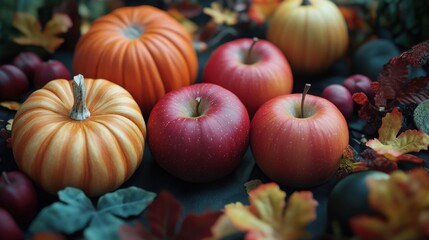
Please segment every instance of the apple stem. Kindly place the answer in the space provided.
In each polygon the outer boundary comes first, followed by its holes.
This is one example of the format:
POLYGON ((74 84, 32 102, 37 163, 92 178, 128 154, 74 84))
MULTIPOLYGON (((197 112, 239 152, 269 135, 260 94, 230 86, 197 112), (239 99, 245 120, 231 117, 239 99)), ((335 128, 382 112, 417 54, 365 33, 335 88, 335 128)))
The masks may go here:
POLYGON ((3 170, 2 175, 7 185, 11 185, 11 182, 6 172, 4 171, 3 170))
POLYGON ((304 104, 305 98, 311 86, 311 84, 306 83, 303 91, 301 102, 301 118, 304 118, 305 114, 304 113, 304 104))
POLYGON ((196 116, 200 116, 199 108, 201 101, 201 97, 196 97, 195 99, 196 103, 195 112, 196 116))
POLYGON ((308 6, 312 4, 310 0, 303 0, 301 4, 301 6, 308 6))
POLYGON ((252 51, 257 41, 258 41, 260 40, 256 37, 254 37, 251 45, 249 49, 247 55, 245 64, 246 62, 246 64, 250 64, 252 63, 251 58, 252 51))
POLYGON ((87 119, 90 115, 90 113, 86 105, 85 98, 86 93, 86 89, 84 83, 84 79, 83 75, 79 74, 75 76, 74 77, 72 82, 74 98, 74 103, 71 111, 69 115, 69 117, 75 120, 79 120, 79 121, 87 119))

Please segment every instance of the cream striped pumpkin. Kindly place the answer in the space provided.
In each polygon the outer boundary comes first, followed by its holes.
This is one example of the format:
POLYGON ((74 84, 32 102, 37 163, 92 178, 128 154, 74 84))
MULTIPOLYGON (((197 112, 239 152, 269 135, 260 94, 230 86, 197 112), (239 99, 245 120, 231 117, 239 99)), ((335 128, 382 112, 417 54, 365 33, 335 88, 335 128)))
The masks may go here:
POLYGON ((12 147, 15 160, 19 168, 28 175, 46 191, 53 194, 67 186, 78 187, 90 196, 97 196, 116 189, 132 175, 140 164, 143 156, 146 133, 146 126, 139 107, 127 90, 116 84, 102 79, 84 79, 82 75, 78 75, 71 81, 63 79, 53 80, 42 88, 32 93, 18 111, 14 119, 12 129, 12 147))
POLYGON ((330 67, 346 53, 349 40, 347 24, 342 14, 336 4, 329 0, 290 0, 283 1, 275 11, 269 23, 267 34, 267 39, 280 48, 287 58, 291 66, 293 72, 303 75, 310 75, 319 74, 330 67))

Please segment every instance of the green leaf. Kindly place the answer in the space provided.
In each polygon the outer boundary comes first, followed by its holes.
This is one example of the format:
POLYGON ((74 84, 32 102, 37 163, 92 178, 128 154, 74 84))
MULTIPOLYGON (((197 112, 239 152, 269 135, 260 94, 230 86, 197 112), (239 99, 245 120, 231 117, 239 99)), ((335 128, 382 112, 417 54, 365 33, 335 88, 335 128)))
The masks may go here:
POLYGON ((58 196, 61 201, 67 204, 78 207, 82 207, 83 209, 92 211, 95 209, 94 208, 91 201, 88 197, 86 197, 85 193, 79 189, 71 187, 66 187, 65 189, 58 192, 58 196))
POLYGON ((108 213, 100 213, 95 215, 90 224, 84 231, 84 235, 85 239, 89 239, 100 240, 98 239, 107 240, 114 240, 119 238, 118 232, 119 228, 124 222, 123 220, 108 213))
POLYGON ((73 188, 66 188, 58 193, 60 199, 66 203, 57 202, 43 209, 38 215, 32 223, 29 229, 30 232, 36 232, 45 230, 49 230, 57 232, 62 232, 66 234, 71 234, 85 227, 91 219, 95 211, 90 201, 81 190, 73 188))
POLYGON ((113 214, 125 218, 134 215, 138 214, 144 210, 150 202, 152 202, 156 195, 155 193, 149 192, 139 188, 135 187, 128 187, 130 188, 117 190, 117 191, 112 193, 108 193, 100 198, 97 207, 100 212, 105 212, 113 214))
POLYGON ((101 239, 105 240, 118 238, 118 229, 124 222, 123 218, 140 214, 147 206, 155 198, 156 194, 136 187, 131 187, 124 189, 120 189, 114 192, 103 195, 98 199, 97 209, 95 209, 90 199, 86 196, 84 192, 76 188, 68 187, 58 192, 60 202, 56 202, 51 205, 44 208, 30 225, 29 232, 33 233, 41 231, 47 231, 60 232, 66 234, 72 234, 83 229, 85 239, 92 239, 96 240, 101 239))

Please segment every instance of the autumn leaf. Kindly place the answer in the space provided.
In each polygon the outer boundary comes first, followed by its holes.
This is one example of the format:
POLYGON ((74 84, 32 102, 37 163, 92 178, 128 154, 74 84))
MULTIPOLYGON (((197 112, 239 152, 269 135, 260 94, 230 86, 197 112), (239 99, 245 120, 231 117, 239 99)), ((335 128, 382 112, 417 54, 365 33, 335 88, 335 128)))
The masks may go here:
MULTIPOLYGON (((308 224, 316 219, 316 210, 317 202, 313 197, 311 192, 307 191, 294 192, 289 198, 287 202, 285 201, 286 193, 280 189, 276 183, 269 183, 261 185, 249 192, 249 196, 250 206, 244 205, 240 202, 229 204, 225 206, 225 215, 228 219, 221 218, 225 227, 229 227, 224 221, 229 220, 236 229, 246 234, 246 239, 298 239, 306 234, 305 229, 308 224)), ((216 232, 223 232, 217 228, 216 232)))
POLYGON ((208 211, 204 213, 198 214, 191 213, 185 216, 182 223, 180 225, 180 217, 182 206, 173 196, 172 194, 166 191, 161 191, 157 198, 148 206, 146 218, 149 226, 147 228, 142 222, 138 222, 131 224, 124 224, 120 229, 119 233, 120 239, 145 239, 160 240, 164 239, 179 240, 200 240, 211 236, 211 228, 221 215, 221 212, 215 211, 208 211))
POLYGON ((417 163, 423 163, 420 158, 415 158, 405 153, 418 152, 421 150, 427 150, 429 145, 429 136, 422 131, 409 129, 403 132, 398 135, 402 125, 402 114, 396 106, 390 113, 387 113, 385 117, 383 117, 381 126, 378 131, 378 140, 377 138, 369 140, 365 145, 373 149, 379 154, 384 156, 390 160, 394 161, 399 160, 417 161, 417 163))
POLYGON ((203 10, 204 13, 212 17, 212 20, 216 23, 220 25, 224 24, 229 25, 233 25, 237 23, 238 19, 238 13, 232 10, 227 8, 223 8, 218 2, 212 2, 211 7, 205 7, 203 10))
POLYGON ((64 40, 56 35, 67 32, 72 25, 72 21, 66 14, 58 13, 54 14, 52 19, 47 22, 43 29, 39 21, 32 15, 28 13, 21 12, 17 12, 14 17, 13 22, 13 26, 21 32, 22 36, 17 37, 13 39, 14 42, 23 45, 31 45, 43 47, 45 49, 49 52, 52 53, 62 44, 64 40))
POLYGON ((411 239, 428 239, 429 235, 429 173, 423 169, 419 168, 409 171, 408 173, 399 170, 390 174, 390 178, 386 179, 368 179, 369 199, 370 206, 379 214, 375 216, 362 215, 351 219, 351 226, 354 233, 362 239, 394 240, 411 239))

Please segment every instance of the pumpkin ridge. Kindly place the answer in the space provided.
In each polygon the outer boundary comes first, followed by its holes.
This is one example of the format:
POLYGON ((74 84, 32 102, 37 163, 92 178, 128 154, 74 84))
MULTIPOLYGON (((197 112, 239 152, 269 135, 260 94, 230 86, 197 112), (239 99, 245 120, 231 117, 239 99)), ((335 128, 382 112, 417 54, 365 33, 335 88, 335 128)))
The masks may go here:
POLYGON ((182 35, 181 34, 183 42, 180 43, 175 41, 171 37, 166 35, 164 31, 163 33, 160 33, 160 36, 162 36, 169 40, 169 41, 178 51, 181 55, 180 55, 183 59, 187 59, 189 61, 184 61, 184 64, 186 64, 188 77, 186 78, 182 78, 182 85, 183 84, 187 85, 191 84, 195 82, 198 70, 198 62, 196 53, 191 49, 191 45, 187 45, 183 43, 191 43, 191 39, 189 39, 186 34, 186 37, 182 35), (186 50, 182 47, 189 47, 186 50), (192 63, 196 63, 197 64, 192 64, 192 63))
MULTIPOLYGON (((88 157, 86 163, 87 166, 86 173, 88 180, 85 184, 85 188, 92 189, 96 189, 103 192, 108 191, 118 186, 118 182, 122 182, 124 179, 113 180, 119 178, 118 171, 122 170, 117 168, 112 153, 113 149, 119 149, 118 145, 114 146, 115 139, 113 134, 104 126, 92 120, 85 124, 83 129, 85 141, 90 144, 86 145, 91 147, 87 149, 87 155, 88 157), (99 174, 107 174, 107 182, 108 188, 101 189, 98 186, 99 174), (103 161, 103 168, 100 170, 98 162, 103 161), (106 133, 101 136, 100 133, 106 133)), ((122 149, 121 153, 119 154, 122 155, 122 149)))
POLYGON ((183 81, 191 78, 188 71, 188 65, 184 64, 185 60, 183 53, 179 51, 175 44, 167 44, 162 41, 161 42, 159 38, 158 41, 148 41, 151 43, 146 45, 149 51, 153 57, 152 58, 155 62, 155 64, 161 77, 165 93, 175 89, 184 86, 185 83, 183 81), (170 49, 168 51, 157 54, 153 54, 160 48, 170 49), (172 58, 171 55, 173 51, 175 56, 180 58, 176 59, 172 58), (166 78, 170 80, 174 79, 174 81, 166 81, 166 78), (186 65, 185 67, 181 64, 186 65))

